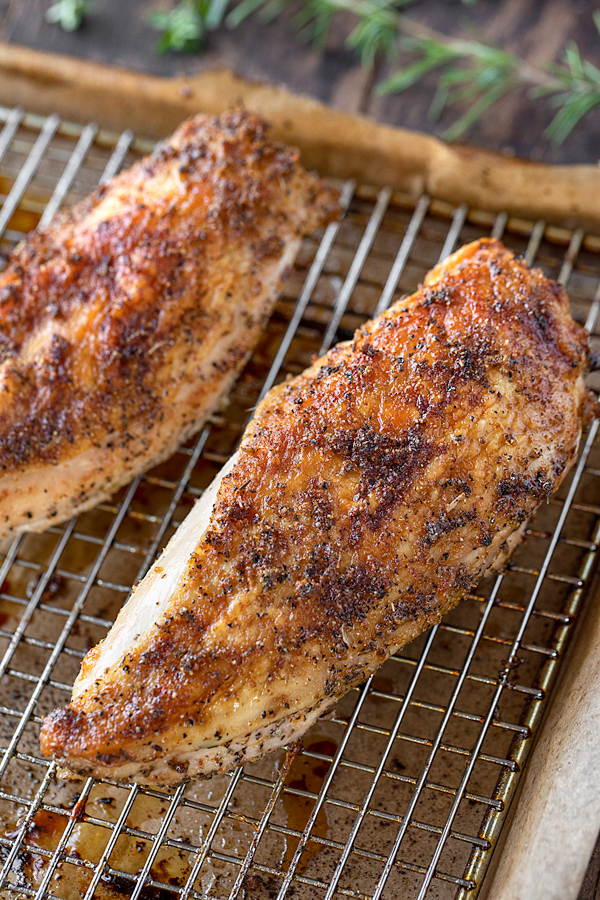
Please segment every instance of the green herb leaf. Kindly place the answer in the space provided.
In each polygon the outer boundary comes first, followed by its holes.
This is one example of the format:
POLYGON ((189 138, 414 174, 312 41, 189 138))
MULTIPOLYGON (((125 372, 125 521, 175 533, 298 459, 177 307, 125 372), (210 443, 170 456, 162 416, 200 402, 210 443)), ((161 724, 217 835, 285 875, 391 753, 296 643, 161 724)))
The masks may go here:
POLYGON ((150 24, 162 33, 157 46, 157 50, 161 55, 171 50, 193 52, 200 49, 204 35, 204 23, 197 11, 194 2, 182 3, 170 12, 153 14, 150 19, 150 24))
POLYGON ((68 31, 75 31, 80 27, 84 19, 92 10, 91 0, 57 0, 46 10, 46 20, 53 24, 59 24, 62 29, 68 31))
POLYGON ((544 133, 554 144, 561 145, 577 124, 591 109, 600 104, 600 90, 583 94, 567 93, 552 98, 552 105, 561 107, 544 133))
POLYGON ((260 10, 264 10, 267 0, 241 0, 228 14, 226 20, 226 25, 230 28, 235 28, 241 24, 244 20, 254 13, 260 10))
POLYGON ((479 99, 472 105, 466 113, 462 116, 448 129, 444 133, 444 137, 449 141, 455 140, 463 135, 481 116, 485 112, 498 100, 513 89, 517 85, 518 81, 511 79, 507 79, 493 85, 480 95, 479 99))

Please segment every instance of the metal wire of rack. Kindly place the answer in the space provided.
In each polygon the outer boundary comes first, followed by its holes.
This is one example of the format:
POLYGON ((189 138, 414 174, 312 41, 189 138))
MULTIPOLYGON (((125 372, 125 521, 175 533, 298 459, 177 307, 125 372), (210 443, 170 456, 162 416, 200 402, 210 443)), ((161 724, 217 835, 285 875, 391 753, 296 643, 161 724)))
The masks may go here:
MULTIPOLYGON (((137 479, 110 502, 44 534, 21 536, 0 546, 0 895, 4 897, 113 898, 314 898, 474 898, 481 884, 594 569, 600 532, 600 451, 595 424, 586 436, 576 469, 555 497, 537 514, 506 572, 483 581, 445 620, 395 656, 306 735, 301 753, 279 753, 229 774, 163 791, 96 781, 60 782, 54 764, 40 757, 37 734, 42 714, 66 700, 84 652, 105 634, 134 582, 141 578, 191 506, 236 446, 250 411, 275 381, 302 370, 312 358, 417 285, 429 268, 459 243, 490 233, 569 287, 574 316, 594 334, 600 309, 600 241, 592 236, 469 209, 348 182, 340 186, 345 217, 316 240, 307 239, 267 330, 233 392, 228 406, 169 461, 137 479)), ((46 226, 61 205, 73 202, 152 146, 127 132, 120 136, 14 110, 0 109, 0 251, 6 255, 38 221, 46 226)))

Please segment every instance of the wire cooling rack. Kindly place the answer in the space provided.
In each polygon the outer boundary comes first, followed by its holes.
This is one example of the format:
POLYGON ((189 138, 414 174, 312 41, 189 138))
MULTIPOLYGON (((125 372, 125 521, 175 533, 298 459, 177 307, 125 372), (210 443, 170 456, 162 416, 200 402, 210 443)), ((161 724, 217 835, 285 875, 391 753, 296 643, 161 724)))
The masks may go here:
MULTIPOLYGON (((347 182, 341 185, 344 219, 315 238, 305 240, 295 268, 260 343, 234 389, 229 402, 187 446, 95 510, 41 535, 26 535, 0 545, 0 896, 167 900, 171 898, 361 898, 474 898, 479 889, 593 572, 600 533, 600 455, 595 426, 584 438, 578 465, 557 494, 537 514, 505 574, 487 579, 438 625, 388 661, 363 687, 351 692, 305 736, 302 751, 276 754, 225 775, 163 791, 96 781, 58 782, 54 765, 39 756, 38 733, 42 715, 67 700, 84 652, 104 636, 126 597, 236 445, 252 408, 273 383, 306 367, 312 358, 419 284, 430 267, 460 244, 490 233, 568 286, 574 316, 594 333, 600 307, 600 239, 588 235, 442 203, 429 196, 414 197, 347 182)), ((0 251, 5 257, 26 232, 151 148, 128 132, 119 136, 13 110, 0 109, 0 251)))

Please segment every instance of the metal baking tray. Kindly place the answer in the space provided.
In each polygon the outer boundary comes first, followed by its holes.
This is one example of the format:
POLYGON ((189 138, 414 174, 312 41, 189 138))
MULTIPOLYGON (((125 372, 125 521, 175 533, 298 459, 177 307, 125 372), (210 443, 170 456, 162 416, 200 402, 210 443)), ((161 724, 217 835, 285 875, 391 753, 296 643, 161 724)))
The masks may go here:
MULTIPOLYGON (((345 212, 341 223, 306 241, 262 339, 225 405, 193 441, 99 507, 43 534, 23 536, 0 544, 0 897, 178 899, 380 898, 473 900, 478 894, 594 573, 600 530, 600 450, 596 424, 583 438, 578 464, 555 496, 537 512, 504 574, 486 580, 438 625, 391 658, 363 687, 352 691, 293 748, 220 776, 164 790, 93 781, 57 781, 55 765, 39 755, 38 732, 42 715, 67 700, 83 654, 105 635, 123 602, 238 442, 252 409, 272 384, 305 368, 313 358, 402 295, 414 291, 430 267, 462 243, 491 234, 568 287, 574 317, 594 333, 600 309, 600 240, 584 233, 406 194, 352 182, 339 183, 345 212)), ((152 148, 150 142, 66 122, 3 108, 0 112, 0 251, 4 259, 28 231, 152 148)))

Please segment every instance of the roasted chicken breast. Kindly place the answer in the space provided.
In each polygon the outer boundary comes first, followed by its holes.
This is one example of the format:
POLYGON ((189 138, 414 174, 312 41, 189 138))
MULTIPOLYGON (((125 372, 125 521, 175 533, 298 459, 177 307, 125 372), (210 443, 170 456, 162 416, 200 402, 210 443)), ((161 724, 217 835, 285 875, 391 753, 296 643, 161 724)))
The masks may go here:
POLYGON ((235 111, 220 118, 197 117, 184 123, 169 141, 72 209, 57 216, 51 227, 33 233, 15 252, 0 282, 0 537, 13 530, 41 530, 99 502, 138 473, 165 458, 203 422, 229 388, 252 349, 272 309, 283 277, 294 259, 303 234, 329 222, 337 213, 336 193, 299 167, 297 151, 267 140, 264 124, 250 114, 235 111))
POLYGON ((298 738, 317 717, 397 650, 449 611, 492 565, 505 557, 524 522, 560 483, 575 458, 584 420, 596 412, 596 401, 585 389, 586 331, 572 320, 564 290, 491 239, 466 246, 432 270, 420 290, 359 330, 352 341, 336 347, 303 374, 272 389, 259 406, 236 455, 193 510, 121 612, 107 638, 86 656, 69 705, 44 719, 41 748, 74 773, 162 784, 226 769, 298 738))

